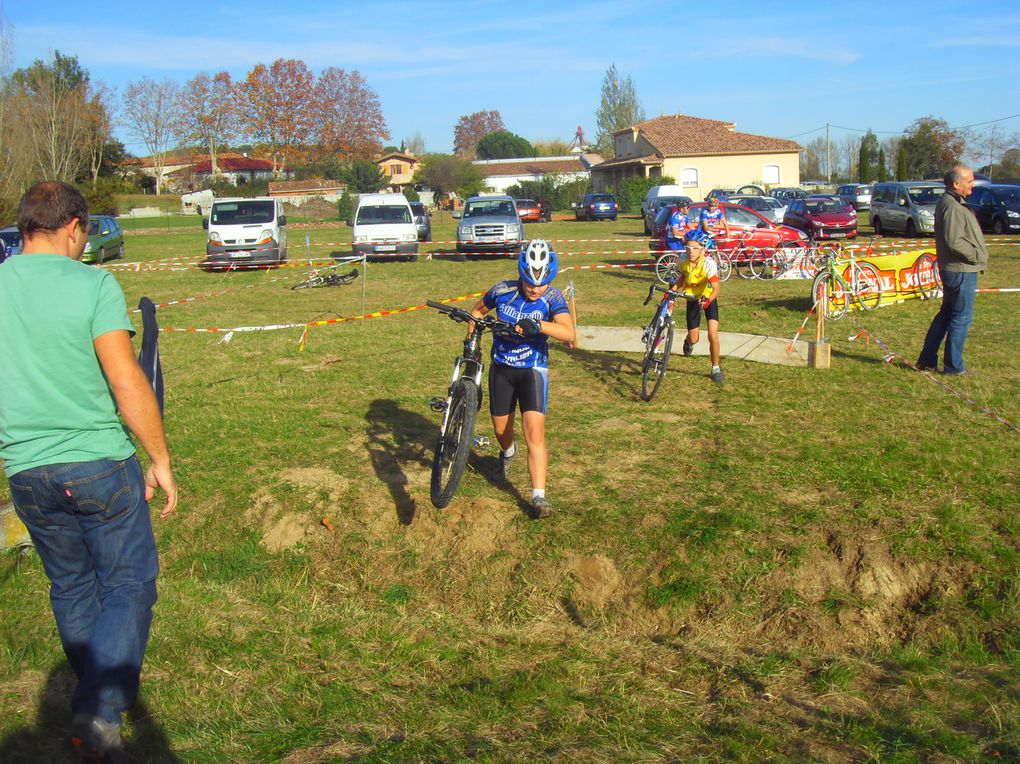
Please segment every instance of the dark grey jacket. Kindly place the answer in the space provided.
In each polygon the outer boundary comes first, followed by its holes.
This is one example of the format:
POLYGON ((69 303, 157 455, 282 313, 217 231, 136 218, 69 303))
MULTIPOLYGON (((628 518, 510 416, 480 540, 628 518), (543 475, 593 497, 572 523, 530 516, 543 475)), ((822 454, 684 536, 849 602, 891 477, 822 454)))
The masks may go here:
POLYGON ((936 250, 939 265, 942 270, 954 272, 983 272, 987 268, 988 252, 977 219, 971 210, 965 206, 962 197, 952 191, 946 191, 938 201, 934 215, 936 250))

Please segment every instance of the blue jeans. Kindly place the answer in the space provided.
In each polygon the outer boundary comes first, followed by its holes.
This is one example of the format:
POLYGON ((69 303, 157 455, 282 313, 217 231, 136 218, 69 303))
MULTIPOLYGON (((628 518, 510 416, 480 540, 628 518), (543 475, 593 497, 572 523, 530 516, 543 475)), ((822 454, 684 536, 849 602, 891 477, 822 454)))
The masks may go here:
POLYGON ((120 723, 120 714, 134 704, 156 596, 157 554, 139 461, 133 457, 125 461, 103 460, 48 465, 25 470, 8 478, 17 514, 25 523, 51 583, 50 599, 63 649, 79 680, 72 699, 72 713, 93 714, 113 723, 120 723))
POLYGON ((973 317, 978 273, 945 271, 940 268, 943 288, 943 300, 939 311, 934 318, 927 333, 917 364, 919 367, 936 368, 939 349, 944 338, 945 342, 944 361, 944 372, 950 374, 964 373, 963 349, 973 317))

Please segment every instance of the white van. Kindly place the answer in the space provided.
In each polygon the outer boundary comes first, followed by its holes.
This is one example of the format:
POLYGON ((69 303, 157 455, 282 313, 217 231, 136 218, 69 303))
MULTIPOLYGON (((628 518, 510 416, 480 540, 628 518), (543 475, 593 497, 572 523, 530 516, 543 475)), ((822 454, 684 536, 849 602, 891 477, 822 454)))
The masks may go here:
POLYGON ((411 207, 406 197, 398 193, 370 193, 360 195, 355 215, 351 222, 353 251, 357 254, 388 259, 402 256, 415 260, 418 254, 418 233, 411 207))
POLYGON ((661 196, 670 196, 675 197, 688 196, 681 185, 660 185, 652 187, 648 190, 641 204, 641 208, 642 216, 647 218, 655 199, 661 196))
POLYGON ((281 201, 270 197, 226 198, 214 200, 209 210, 209 217, 203 220, 203 228, 208 229, 207 257, 199 266, 209 269, 219 269, 257 265, 279 265, 287 260, 286 220, 281 201))

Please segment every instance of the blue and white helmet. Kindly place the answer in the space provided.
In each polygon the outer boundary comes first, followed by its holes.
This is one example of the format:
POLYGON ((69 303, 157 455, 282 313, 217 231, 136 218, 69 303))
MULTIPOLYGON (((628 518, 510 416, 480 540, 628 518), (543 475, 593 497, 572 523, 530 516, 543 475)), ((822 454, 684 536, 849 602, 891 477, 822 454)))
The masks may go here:
POLYGON ((519 256, 518 266, 520 278, 526 283, 537 286, 547 285, 557 276, 558 262, 556 254, 545 240, 532 240, 519 256))

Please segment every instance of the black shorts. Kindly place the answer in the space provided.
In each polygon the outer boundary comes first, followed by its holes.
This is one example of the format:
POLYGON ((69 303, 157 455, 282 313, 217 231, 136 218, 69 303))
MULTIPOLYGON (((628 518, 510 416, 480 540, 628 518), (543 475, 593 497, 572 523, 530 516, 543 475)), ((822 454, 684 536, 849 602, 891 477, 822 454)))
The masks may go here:
MULTIPOLYGON (((691 330, 699 327, 701 322, 701 317, 703 310, 699 301, 691 301, 687 303, 686 314, 687 329, 691 330)), ((704 311, 707 321, 713 320, 719 322, 719 316, 718 301, 714 299, 704 311)))
POLYGON ((518 404, 522 413, 529 411, 537 411, 545 415, 548 395, 548 369, 535 367, 527 368, 516 368, 493 362, 490 366, 488 379, 489 387, 490 415, 495 416, 508 416, 518 404))

